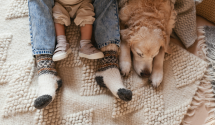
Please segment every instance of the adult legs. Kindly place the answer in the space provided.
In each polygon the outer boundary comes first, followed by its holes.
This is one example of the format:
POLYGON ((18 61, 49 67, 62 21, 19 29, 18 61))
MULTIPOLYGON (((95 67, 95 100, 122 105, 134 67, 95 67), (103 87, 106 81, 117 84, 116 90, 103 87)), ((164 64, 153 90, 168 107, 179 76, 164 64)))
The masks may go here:
POLYGON ((57 71, 56 71, 54 62, 52 61, 52 57, 55 47, 55 30, 54 23, 52 17, 52 8, 54 4, 54 0, 29 0, 28 2, 29 10, 30 32, 31 36, 32 52, 33 54, 36 58, 38 74, 38 82, 39 90, 38 97, 35 101, 34 104, 35 108, 41 109, 45 107, 53 101, 55 97, 55 94, 56 90, 62 86, 62 82, 60 78, 57 75, 57 71))
POLYGON ((99 64, 97 73, 96 74, 96 78, 95 78, 98 84, 102 86, 108 87, 110 90, 116 97, 121 99, 125 101, 130 101, 132 98, 132 92, 126 88, 123 84, 119 70, 118 61, 118 54, 120 42, 120 33, 119 24, 118 9, 117 0, 95 0, 93 4, 94 5, 96 22, 95 20, 94 25, 94 29, 95 39, 99 49, 104 52, 104 58, 99 60, 99 64))

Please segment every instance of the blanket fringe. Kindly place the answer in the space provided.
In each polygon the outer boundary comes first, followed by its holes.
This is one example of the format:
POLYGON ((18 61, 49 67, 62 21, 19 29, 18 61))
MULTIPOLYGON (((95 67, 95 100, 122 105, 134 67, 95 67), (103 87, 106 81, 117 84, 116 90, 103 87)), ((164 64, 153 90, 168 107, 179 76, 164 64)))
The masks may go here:
POLYGON ((206 120, 204 125, 215 125, 215 115, 214 114, 210 116, 206 119, 206 120))
MULTIPOLYGON (((186 114, 186 115, 191 117, 192 116, 195 114, 195 110, 193 110, 193 111, 186 114)), ((185 122, 186 122, 186 121, 185 120, 185 122)))
MULTIPOLYGON (((214 108, 209 111, 209 117, 205 121, 204 125, 215 125, 215 95, 213 92, 211 81, 215 81, 215 77, 213 71, 210 67, 213 67, 213 64, 215 64, 215 61, 214 61, 208 57, 207 56, 207 51, 208 49, 206 43, 205 37, 205 33, 204 26, 200 26, 202 27, 198 27, 198 32, 202 34, 198 37, 199 44, 197 47, 198 51, 197 53, 199 57, 203 59, 208 63, 208 67, 202 79, 200 82, 198 89, 194 97, 190 107, 186 115, 189 116, 193 116, 195 113, 195 111, 204 101, 205 103, 206 108, 214 108)), ((182 122, 183 125, 187 125, 189 123, 185 121, 182 122)), ((214 56, 215 58, 215 55, 214 56)), ((214 86, 215 88, 215 85, 214 86)))
MULTIPOLYGON (((209 114, 209 116, 205 121, 204 125, 215 125, 215 94, 213 92, 213 88, 211 87, 215 87, 215 85, 213 85, 212 86, 211 81, 215 80, 214 72, 212 68, 213 68, 213 64, 215 64, 215 61, 207 56, 207 52, 208 48, 206 44, 205 33, 204 26, 202 26, 198 28, 198 32, 202 34, 201 35, 198 39, 199 40, 199 44, 198 49, 199 49, 198 54, 200 54, 199 56, 206 60, 207 61, 209 66, 205 75, 207 79, 203 82, 204 84, 205 85, 198 88, 202 90, 203 90, 204 95, 205 99, 204 98, 206 108, 210 108, 212 109, 208 112, 209 114)), ((214 54, 213 56, 215 56, 214 54)))
POLYGON ((210 113, 215 112, 215 109, 213 109, 208 112, 210 113))
POLYGON ((190 125, 190 122, 184 121, 182 121, 182 124, 185 125, 190 125))

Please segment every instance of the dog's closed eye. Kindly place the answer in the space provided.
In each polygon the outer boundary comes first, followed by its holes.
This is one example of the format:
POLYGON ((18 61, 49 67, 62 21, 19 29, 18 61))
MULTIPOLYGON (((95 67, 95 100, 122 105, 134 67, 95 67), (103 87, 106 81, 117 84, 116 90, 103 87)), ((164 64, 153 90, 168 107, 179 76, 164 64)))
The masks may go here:
POLYGON ((151 57, 153 58, 158 55, 159 51, 154 55, 151 57))
POLYGON ((143 54, 141 53, 139 53, 137 52, 138 55, 143 58, 143 54))

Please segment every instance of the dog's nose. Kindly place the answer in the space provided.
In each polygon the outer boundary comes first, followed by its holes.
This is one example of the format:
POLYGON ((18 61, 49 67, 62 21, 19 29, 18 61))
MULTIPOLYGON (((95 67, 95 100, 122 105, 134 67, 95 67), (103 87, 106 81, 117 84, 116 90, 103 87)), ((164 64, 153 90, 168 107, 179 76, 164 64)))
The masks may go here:
POLYGON ((144 70, 140 73, 141 77, 145 78, 149 78, 151 74, 148 70, 144 70))

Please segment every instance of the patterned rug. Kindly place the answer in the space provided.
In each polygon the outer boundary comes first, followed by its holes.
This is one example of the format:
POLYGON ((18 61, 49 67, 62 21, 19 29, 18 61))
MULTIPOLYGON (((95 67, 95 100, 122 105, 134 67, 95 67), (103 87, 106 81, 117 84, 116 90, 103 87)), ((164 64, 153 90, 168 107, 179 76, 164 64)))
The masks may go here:
POLYGON ((202 100, 198 94, 197 90, 207 88, 201 84, 211 87, 208 76, 208 63, 174 44, 170 44, 173 51, 172 55, 166 55, 164 66, 164 79, 160 87, 156 89, 147 84, 147 79, 141 79, 133 70, 128 77, 123 78, 124 84, 133 91, 133 99, 129 102, 124 102, 114 97, 109 90, 98 86, 94 79, 97 68, 97 61, 84 59, 78 56, 78 42, 80 39, 80 29, 73 22, 70 27, 66 27, 66 31, 67 39, 72 49, 72 54, 66 59, 57 63, 57 69, 63 81, 63 86, 58 93, 54 101, 44 109, 38 110, 33 107, 33 103, 37 96, 37 78, 34 58, 31 55, 28 15, 27 0, 0 0, 2 6, 0 9, 0 70, 0 101, 2 106, 0 108, 0 124, 5 125, 28 125, 32 124, 41 125, 67 125, 71 124, 78 125, 115 125, 113 124, 122 125, 179 125, 182 123, 184 116, 194 109, 198 104, 191 100, 202 100))

